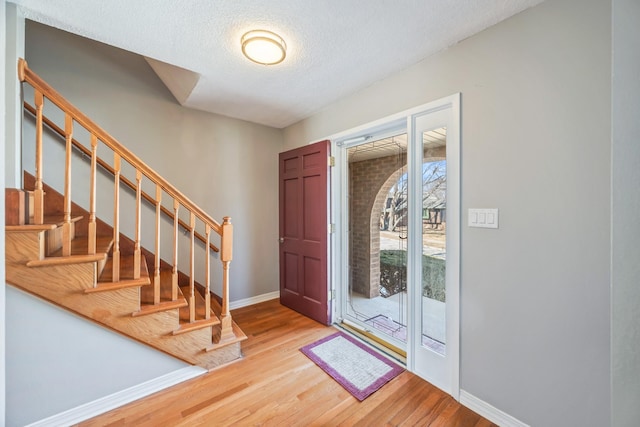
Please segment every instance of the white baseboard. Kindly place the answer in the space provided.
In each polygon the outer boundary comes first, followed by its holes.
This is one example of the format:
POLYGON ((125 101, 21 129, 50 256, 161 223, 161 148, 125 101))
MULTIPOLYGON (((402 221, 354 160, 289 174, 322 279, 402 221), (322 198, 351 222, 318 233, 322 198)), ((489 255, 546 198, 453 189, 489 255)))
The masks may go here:
POLYGON ((189 366, 143 383, 79 406, 36 422, 30 424, 26 427, 50 427, 73 425, 91 418, 121 406, 182 382, 209 372, 206 369, 195 366, 189 366))
POLYGON ((502 427, 529 427, 529 426, 508 414, 496 408, 473 395, 461 389, 460 394, 460 403, 492 422, 502 427))
POLYGON ((256 296, 240 300, 230 302, 229 309, 231 310, 244 307, 266 301, 278 298, 280 297, 280 293, 281 292, 277 291, 272 292, 256 296))

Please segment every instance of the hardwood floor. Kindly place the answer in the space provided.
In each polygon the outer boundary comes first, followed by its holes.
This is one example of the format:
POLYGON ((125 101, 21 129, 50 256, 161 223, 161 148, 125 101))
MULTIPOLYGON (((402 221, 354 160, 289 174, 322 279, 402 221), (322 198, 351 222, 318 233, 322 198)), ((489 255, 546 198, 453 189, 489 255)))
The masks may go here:
POLYGON ((280 305, 278 299, 232 311, 234 319, 249 337, 243 344, 244 359, 168 389, 109 412, 80 424, 80 426, 220 426, 232 425, 295 426, 381 426, 463 426, 486 427, 495 425, 458 403, 454 399, 412 374, 405 371, 363 402, 358 401, 299 351, 300 347, 335 332, 334 328, 322 325, 280 305))

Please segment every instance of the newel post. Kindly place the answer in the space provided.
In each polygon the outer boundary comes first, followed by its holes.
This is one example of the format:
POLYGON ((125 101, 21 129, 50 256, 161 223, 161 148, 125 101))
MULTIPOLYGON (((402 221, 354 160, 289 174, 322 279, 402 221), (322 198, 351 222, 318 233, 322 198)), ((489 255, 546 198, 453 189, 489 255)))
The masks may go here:
POLYGON ((222 290, 222 306, 220 319, 221 321, 221 328, 220 341, 223 342, 228 339, 234 338, 232 327, 232 320, 229 309, 229 266, 232 259, 233 233, 233 226, 231 222, 231 218, 227 216, 223 218, 223 222, 221 226, 221 235, 220 258, 223 267, 222 290))

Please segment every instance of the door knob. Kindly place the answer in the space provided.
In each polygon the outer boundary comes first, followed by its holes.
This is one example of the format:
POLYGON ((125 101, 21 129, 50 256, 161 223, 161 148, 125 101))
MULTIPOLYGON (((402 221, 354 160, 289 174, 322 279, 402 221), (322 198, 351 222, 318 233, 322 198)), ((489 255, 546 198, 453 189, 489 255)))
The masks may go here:
POLYGON ((279 243, 284 243, 284 239, 285 238, 281 237, 277 240, 279 240, 279 243))

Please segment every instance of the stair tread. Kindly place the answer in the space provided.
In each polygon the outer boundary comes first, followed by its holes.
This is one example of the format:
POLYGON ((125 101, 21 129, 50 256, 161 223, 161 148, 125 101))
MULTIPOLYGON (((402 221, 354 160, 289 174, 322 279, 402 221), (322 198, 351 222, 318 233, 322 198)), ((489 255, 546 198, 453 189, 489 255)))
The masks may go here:
MULTIPOLYGON (((200 320, 205 319, 206 309, 205 305, 206 305, 204 297, 198 292, 194 290, 195 304, 195 317, 196 321, 200 320)), ((180 319, 180 323, 189 323, 190 318, 189 307, 185 307, 180 309, 179 317, 180 319)), ((189 286, 181 286, 180 289, 187 300, 190 294, 190 290, 189 286)), ((217 317, 213 310, 210 310, 210 317, 213 317, 217 319, 217 317)))
POLYGON ((213 317, 206 319, 200 319, 195 321, 191 323, 187 322, 181 322, 179 328, 173 331, 171 335, 177 335, 199 329, 220 324, 220 321, 213 314, 213 317))
MULTIPOLYGON (((171 289, 172 283, 172 271, 168 269, 160 269, 160 301, 165 302, 172 301, 171 289)), ((153 274, 150 275, 151 286, 145 288, 141 290, 141 294, 140 299, 142 304, 153 304, 154 298, 153 299, 154 285, 153 287, 155 278, 153 274)), ((178 296, 181 297, 180 293, 178 296)))
POLYGON ((130 287, 145 286, 151 284, 146 263, 143 256, 141 256, 140 275, 139 279, 134 279, 134 255, 121 255, 120 268, 120 280, 117 282, 113 282, 113 258, 109 257, 101 275, 95 287, 91 288, 85 289, 84 293, 89 293, 114 290, 130 287))
POLYGON ((161 269, 160 274, 160 304, 154 304, 153 294, 154 292, 154 282, 155 278, 153 274, 149 274, 149 278, 150 286, 143 286, 140 291, 140 310, 132 314, 134 316, 141 316, 158 312, 184 307, 189 304, 182 294, 178 287, 178 296, 176 300, 172 300, 171 290, 172 282, 172 271, 168 269, 161 269))
MULTIPOLYGON (((131 314, 134 317, 142 316, 168 310, 174 309, 178 309, 185 306, 188 304, 185 298, 181 297, 174 301, 163 301, 158 304, 140 304, 140 310, 131 314)), ((141 289, 148 288, 146 286, 141 289)))
MULTIPOLYGON (((127 281, 138 280, 142 280, 146 282, 145 285, 150 283, 148 268, 143 255, 141 255, 140 270, 140 279, 134 279, 134 254, 121 254, 120 261, 120 281, 127 280, 127 281)), ((98 286, 102 283, 113 283, 113 257, 110 256, 98 281, 98 286)))
POLYGON ((13 225, 5 225, 5 231, 35 231, 52 230, 58 227, 56 224, 51 224, 46 223, 37 225, 35 224, 13 225))
MULTIPOLYGON (((179 321, 180 325, 178 329, 174 330, 172 334, 177 335, 199 329, 220 324, 220 321, 212 310, 209 311, 209 319, 206 318, 206 303, 204 297, 194 290, 195 318, 194 322, 190 322, 190 307, 186 306, 179 309, 179 321)), ((190 292, 190 286, 181 286, 180 289, 188 302, 190 292)))
MULTIPOLYGON (((83 255, 87 255, 88 241, 88 236, 79 236, 71 241, 71 256, 83 255)), ((107 254, 110 250, 113 243, 113 236, 96 236, 96 254, 107 254)), ((47 258, 59 257, 63 257, 61 248, 50 254, 47 258)))
MULTIPOLYGON (((44 223, 50 224, 54 224, 58 226, 62 226, 64 223, 64 214, 55 214, 53 215, 44 215, 43 220, 44 218, 44 223)), ((84 217, 80 215, 81 216, 71 216, 71 222, 74 223, 79 221, 84 217)))
POLYGON ((30 260, 26 265, 30 267, 36 267, 88 262, 103 261, 107 256, 112 244, 112 238, 109 236, 96 236, 96 254, 87 254, 88 240, 87 236, 77 237, 71 241, 71 256, 62 256, 62 247, 43 259, 39 260, 30 260))
MULTIPOLYGON (((61 226, 64 224, 64 215, 46 215, 44 217, 43 224, 35 224, 13 225, 6 225, 5 228, 6 231, 34 231, 51 230, 61 226)), ((71 218, 71 222, 74 223, 79 221, 84 217, 80 216, 74 216, 71 218)))

